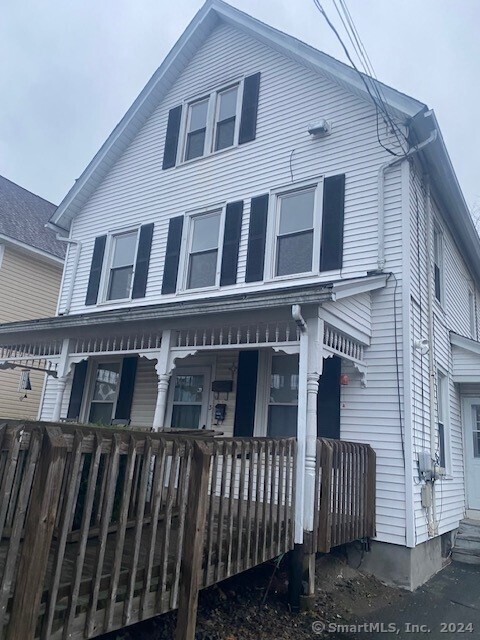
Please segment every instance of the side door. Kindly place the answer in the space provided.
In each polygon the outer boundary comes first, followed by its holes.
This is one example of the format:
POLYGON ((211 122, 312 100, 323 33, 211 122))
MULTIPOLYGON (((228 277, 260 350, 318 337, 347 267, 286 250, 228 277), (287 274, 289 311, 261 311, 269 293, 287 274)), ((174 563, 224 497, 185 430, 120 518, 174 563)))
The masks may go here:
POLYGON ((169 395, 167 410, 166 426, 175 429, 186 429, 209 428, 211 422, 210 401, 211 370, 207 367, 176 368, 170 382, 169 395))

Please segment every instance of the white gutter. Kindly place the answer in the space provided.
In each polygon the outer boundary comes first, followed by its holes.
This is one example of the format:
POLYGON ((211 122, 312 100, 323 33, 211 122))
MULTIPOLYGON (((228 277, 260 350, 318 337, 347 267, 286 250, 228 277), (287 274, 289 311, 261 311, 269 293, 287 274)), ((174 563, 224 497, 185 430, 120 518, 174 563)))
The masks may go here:
MULTIPOLYGON (((57 315, 68 315, 70 311, 73 294, 73 289, 78 268, 82 247, 82 243, 79 241, 63 237, 57 233, 56 238, 59 241, 67 243, 76 246, 76 250, 74 262, 71 274, 70 282, 68 290, 67 298, 64 310, 57 309, 57 315)), ((64 274, 62 281, 62 292, 63 290, 63 284, 65 276, 67 263, 67 258, 65 261, 64 274)))
MULTIPOLYGON (((385 256, 385 202, 384 193, 385 177, 386 171, 397 164, 402 162, 409 157, 420 151, 428 145, 436 140, 438 133, 435 128, 427 139, 415 147, 411 147, 407 153, 401 157, 396 157, 380 166, 378 172, 377 180, 378 198, 378 252, 377 265, 380 272, 384 269, 386 261, 385 256)), ((433 113, 430 111, 425 113, 425 117, 429 116, 433 113)))

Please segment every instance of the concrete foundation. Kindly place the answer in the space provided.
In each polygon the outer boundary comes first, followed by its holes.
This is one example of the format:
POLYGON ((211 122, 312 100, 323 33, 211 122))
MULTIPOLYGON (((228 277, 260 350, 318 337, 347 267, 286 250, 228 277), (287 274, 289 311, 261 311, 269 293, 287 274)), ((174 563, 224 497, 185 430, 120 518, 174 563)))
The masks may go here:
MULTIPOLYGON (((408 548, 403 546, 375 541, 371 541, 371 551, 365 553, 360 568, 362 572, 372 574, 386 584, 403 588, 412 591, 422 585, 445 566, 446 561, 442 553, 442 537, 438 536, 413 548, 408 548)), ((358 563, 358 551, 353 552, 352 546, 352 553, 348 553, 352 566, 357 567, 358 563)))

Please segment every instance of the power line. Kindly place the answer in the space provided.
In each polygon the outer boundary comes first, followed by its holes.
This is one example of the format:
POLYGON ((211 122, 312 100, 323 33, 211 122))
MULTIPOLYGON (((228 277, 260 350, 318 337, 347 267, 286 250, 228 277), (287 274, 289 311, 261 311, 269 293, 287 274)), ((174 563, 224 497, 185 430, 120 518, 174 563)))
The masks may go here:
POLYGON ((373 67, 359 36, 355 36, 358 32, 355 27, 348 29, 346 24, 353 21, 350 14, 346 15, 344 20, 334 0, 334 5, 338 13, 358 58, 362 66, 366 69, 366 73, 361 72, 354 61, 348 49, 338 31, 330 19, 322 5, 320 0, 313 0, 316 8, 322 15, 340 43, 348 60, 361 79, 364 86, 373 103, 376 110, 377 122, 377 141, 389 154, 399 157, 405 156, 406 152, 400 139, 398 131, 403 138, 406 138, 393 121, 387 108, 385 98, 380 95, 380 84, 375 78, 369 77, 374 74, 373 67), (381 140, 378 120, 381 113, 385 126, 389 126, 394 134, 403 153, 398 153, 385 145, 381 140), (376 95, 372 95, 372 90, 376 95), (362 52, 362 47, 365 52, 362 52))

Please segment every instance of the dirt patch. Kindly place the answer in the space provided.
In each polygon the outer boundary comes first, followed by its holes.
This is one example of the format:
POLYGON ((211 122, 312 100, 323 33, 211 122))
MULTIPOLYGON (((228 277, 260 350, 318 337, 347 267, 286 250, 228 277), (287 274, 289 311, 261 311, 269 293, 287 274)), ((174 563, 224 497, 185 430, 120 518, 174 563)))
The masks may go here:
MULTIPOLYGON (((389 587, 349 566, 345 555, 340 552, 318 557, 316 566, 317 590, 313 611, 294 615, 288 607, 288 559, 284 560, 276 572, 273 564, 268 563, 202 591, 199 600, 196 640, 304 640, 322 636, 312 631, 312 624, 319 621, 325 623, 344 623, 361 620, 377 610, 396 604, 406 595, 402 590, 389 587), (266 595, 266 589, 270 582, 270 587, 266 595)), ((169 613, 113 633, 102 636, 102 640, 172 640, 175 635, 176 613, 169 613)), ((341 636, 327 635, 330 640, 341 636)))

